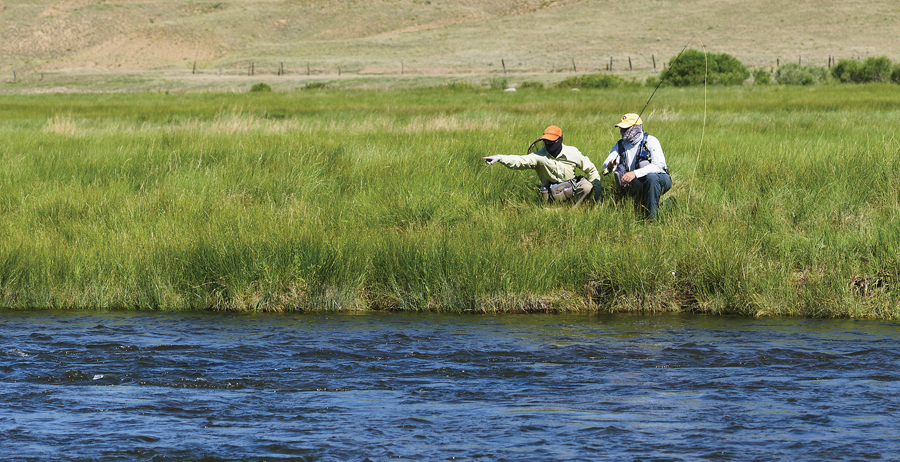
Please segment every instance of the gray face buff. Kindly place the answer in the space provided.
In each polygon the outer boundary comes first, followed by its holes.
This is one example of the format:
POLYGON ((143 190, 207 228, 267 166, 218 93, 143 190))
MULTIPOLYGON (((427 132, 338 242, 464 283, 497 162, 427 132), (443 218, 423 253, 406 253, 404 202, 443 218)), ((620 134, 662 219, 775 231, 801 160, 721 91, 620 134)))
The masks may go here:
POLYGON ((634 125, 630 127, 621 131, 622 139, 627 142, 633 145, 636 145, 640 142, 643 135, 642 125, 634 125))

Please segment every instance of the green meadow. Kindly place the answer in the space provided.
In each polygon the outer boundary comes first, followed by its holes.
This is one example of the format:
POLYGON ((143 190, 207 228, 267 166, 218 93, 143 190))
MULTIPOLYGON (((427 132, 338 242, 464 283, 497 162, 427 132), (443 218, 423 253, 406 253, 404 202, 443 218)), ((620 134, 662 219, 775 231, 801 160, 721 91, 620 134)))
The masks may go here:
POLYGON ((160 93, 3 96, 0 114, 0 308, 50 308, 273 311, 378 310, 465 312, 552 312, 681 311, 758 316, 900 318, 900 140, 900 91, 888 84, 828 86, 660 89, 644 113, 645 129, 660 138, 675 182, 655 224, 645 224, 630 202, 612 195, 611 177, 604 177, 607 200, 594 206, 543 205, 538 200, 536 174, 483 164, 482 155, 523 154, 548 124, 562 126, 565 143, 577 147, 599 165, 619 136, 613 124, 626 112, 639 112, 653 89, 642 87, 576 91, 555 89, 506 92, 460 85, 400 90, 310 90, 262 93, 160 93))

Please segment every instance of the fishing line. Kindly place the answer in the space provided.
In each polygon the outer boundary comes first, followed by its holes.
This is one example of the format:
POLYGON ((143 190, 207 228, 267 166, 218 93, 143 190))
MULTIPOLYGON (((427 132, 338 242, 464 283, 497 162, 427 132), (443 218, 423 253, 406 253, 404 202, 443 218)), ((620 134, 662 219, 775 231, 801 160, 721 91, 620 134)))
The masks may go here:
POLYGON ((701 132, 701 137, 694 169, 692 175, 692 184, 695 177, 697 168, 698 168, 705 134, 705 128, 707 120, 707 107, 708 99, 707 95, 708 87, 708 55, 704 45, 701 39, 698 36, 697 39, 704 51, 705 64, 704 93, 704 114, 701 132))
MULTIPOLYGON (((699 164, 703 143, 705 136, 705 130, 707 119, 708 91, 708 53, 701 39, 695 33, 684 47, 671 62, 675 63, 686 49, 693 41, 696 38, 704 52, 705 69, 704 82, 704 110, 700 141, 694 168, 691 179, 692 185, 696 176, 696 171, 699 164)), ((639 119, 661 85, 671 70, 671 64, 660 79, 657 85, 638 115, 639 119)))

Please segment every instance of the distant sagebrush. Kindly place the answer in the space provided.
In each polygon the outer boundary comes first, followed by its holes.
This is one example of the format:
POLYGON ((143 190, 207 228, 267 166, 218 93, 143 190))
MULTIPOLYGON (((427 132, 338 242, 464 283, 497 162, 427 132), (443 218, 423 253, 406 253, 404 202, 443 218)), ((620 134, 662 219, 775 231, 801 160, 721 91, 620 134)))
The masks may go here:
POLYGON ((558 88, 616 88, 625 84, 625 80, 619 76, 608 74, 599 73, 597 74, 589 74, 571 77, 560 81, 557 85, 558 88))
POLYGON ((456 81, 452 82, 447 82, 440 87, 452 90, 463 90, 476 89, 481 87, 474 84, 468 82, 460 81, 456 81))
POLYGON ((544 83, 536 81, 524 81, 519 84, 518 88, 521 89, 544 89, 544 83))
POLYGON ((788 63, 779 67, 776 72, 776 79, 779 84, 788 85, 811 85, 817 83, 823 83, 827 81, 829 77, 828 71, 825 67, 808 65, 802 66, 797 63, 788 63))

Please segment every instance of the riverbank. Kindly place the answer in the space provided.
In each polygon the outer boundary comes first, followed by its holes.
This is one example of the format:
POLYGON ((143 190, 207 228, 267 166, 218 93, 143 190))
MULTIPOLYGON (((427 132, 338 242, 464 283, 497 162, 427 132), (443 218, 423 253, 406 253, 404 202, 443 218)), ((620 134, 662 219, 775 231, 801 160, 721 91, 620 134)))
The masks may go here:
POLYGON ((537 203, 534 173, 483 165, 482 155, 522 153, 549 123, 563 127, 565 140, 599 164, 618 136, 612 125, 625 112, 641 110, 649 88, 586 91, 540 90, 509 92, 457 86, 385 91, 334 90, 261 93, 147 93, 6 96, 0 115, 0 218, 0 306, 5 308, 204 309, 270 311, 313 310, 431 310, 453 312, 588 311, 612 312, 686 310, 737 315, 898 318, 900 259, 900 146, 895 131, 900 121, 900 97, 890 84, 803 88, 767 87, 661 89, 645 113, 646 130, 661 139, 675 183, 655 225, 647 226, 627 203, 610 200, 591 208, 547 207, 537 203))

